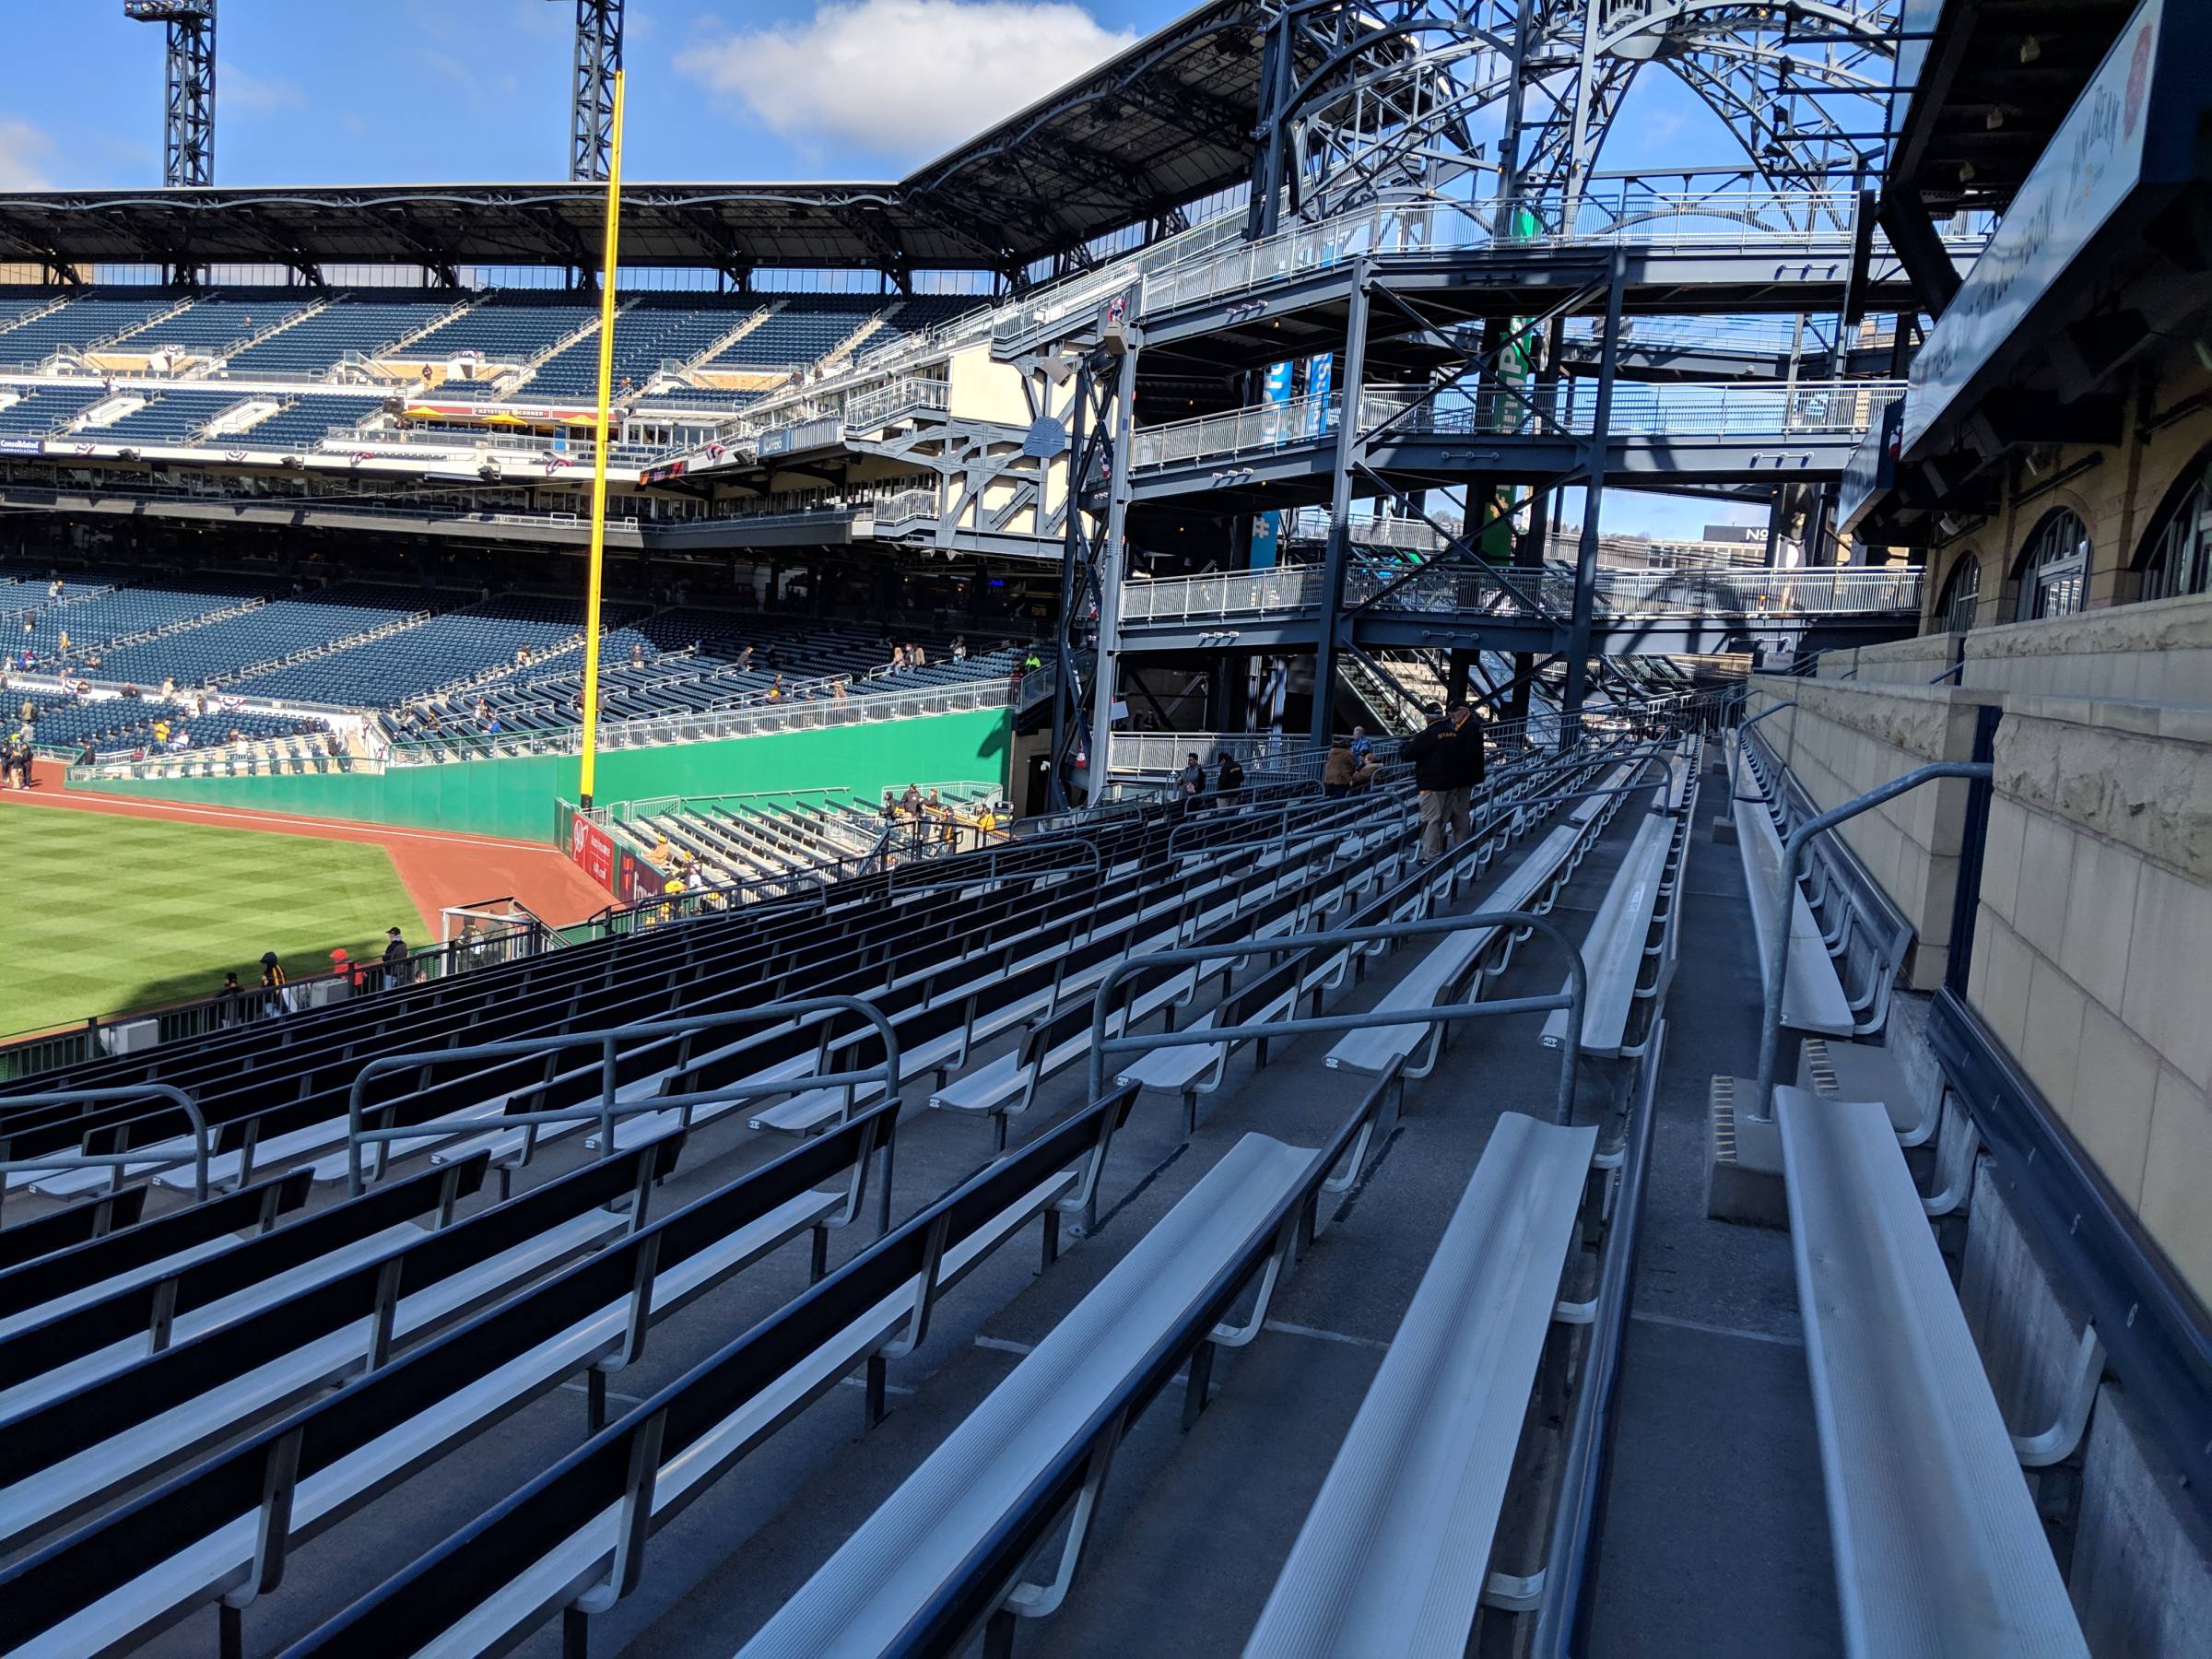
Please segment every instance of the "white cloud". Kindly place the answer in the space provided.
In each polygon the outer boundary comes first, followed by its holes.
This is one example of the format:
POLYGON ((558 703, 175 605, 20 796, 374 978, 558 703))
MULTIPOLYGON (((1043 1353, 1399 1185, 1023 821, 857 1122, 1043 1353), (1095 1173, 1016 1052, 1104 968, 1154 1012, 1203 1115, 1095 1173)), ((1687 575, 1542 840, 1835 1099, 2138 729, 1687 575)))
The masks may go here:
POLYGON ((14 118, 0 118, 0 189, 21 191, 45 189, 51 184, 41 165, 54 150, 53 141, 41 130, 28 121, 14 118))
POLYGON ((1135 35, 1106 29, 1080 6, 1058 0, 820 0, 811 18, 707 41, 679 55, 680 68, 779 135, 801 144, 852 147, 908 164, 926 159, 1028 104, 1133 42, 1135 35))
POLYGON ((217 72, 218 108, 260 114, 305 108, 307 100, 303 90, 296 82, 281 79, 266 79, 252 75, 229 61, 218 61, 217 72))

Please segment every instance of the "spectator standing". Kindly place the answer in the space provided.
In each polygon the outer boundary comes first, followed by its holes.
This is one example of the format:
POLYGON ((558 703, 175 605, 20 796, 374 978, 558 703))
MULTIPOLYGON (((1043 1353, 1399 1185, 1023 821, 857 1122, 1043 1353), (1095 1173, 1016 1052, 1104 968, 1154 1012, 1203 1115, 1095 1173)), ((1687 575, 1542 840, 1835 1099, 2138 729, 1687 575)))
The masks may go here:
POLYGON ((228 1028, 242 1023, 241 1006, 244 995, 236 971, 225 973, 223 983, 216 995, 218 1022, 220 1027, 228 1028))
POLYGON ((1185 767, 1177 774, 1178 794, 1187 802, 1200 794, 1204 789, 1206 782, 1205 771, 1195 751, 1187 752, 1185 767))
POLYGON ((1233 754, 1225 752, 1219 758, 1217 783, 1217 792, 1226 799, 1234 799, 1240 795, 1245 780, 1244 769, 1233 754))
POLYGON ((382 955, 387 987, 395 989, 408 982, 412 973, 408 949, 400 929, 396 926, 387 929, 387 943, 382 955))
POLYGON ((1325 756, 1322 777, 1324 797, 1334 799, 1349 795, 1357 769, 1353 749, 1339 740, 1332 745, 1325 756))
POLYGON ((1349 752, 1355 769, 1364 769, 1372 763, 1373 743, 1361 725, 1355 725, 1352 731, 1349 752))
POLYGON ((1419 793, 1422 863, 1431 863, 1443 855, 1448 830, 1450 845, 1456 847, 1465 842, 1471 829, 1470 800, 1472 788, 1484 779, 1483 733, 1465 701, 1455 701, 1445 713, 1433 715, 1430 725, 1406 742, 1402 752, 1414 764, 1416 786, 1419 793))
POLYGON ((260 959, 262 970, 261 983, 265 1016, 277 1016, 288 1012, 290 1006, 287 990, 287 979, 278 957, 273 951, 265 953, 260 959))

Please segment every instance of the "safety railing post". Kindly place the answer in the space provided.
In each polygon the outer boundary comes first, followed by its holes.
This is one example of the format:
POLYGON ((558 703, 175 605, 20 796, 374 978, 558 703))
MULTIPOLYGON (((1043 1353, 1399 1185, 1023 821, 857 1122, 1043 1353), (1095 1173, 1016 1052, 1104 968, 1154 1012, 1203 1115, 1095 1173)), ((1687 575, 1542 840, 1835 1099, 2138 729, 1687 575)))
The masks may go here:
POLYGON ((1796 826, 1783 842, 1779 887, 1765 940, 1765 988, 1759 1059, 1752 1116, 1762 1123, 1772 1120, 1772 1094, 1779 1059, 1783 1001, 1786 986, 1790 931, 1793 922, 1797 867, 1812 837, 1930 782, 1951 779, 1989 781, 1994 775, 1993 763, 1985 761, 1943 761, 1925 764, 1796 826))

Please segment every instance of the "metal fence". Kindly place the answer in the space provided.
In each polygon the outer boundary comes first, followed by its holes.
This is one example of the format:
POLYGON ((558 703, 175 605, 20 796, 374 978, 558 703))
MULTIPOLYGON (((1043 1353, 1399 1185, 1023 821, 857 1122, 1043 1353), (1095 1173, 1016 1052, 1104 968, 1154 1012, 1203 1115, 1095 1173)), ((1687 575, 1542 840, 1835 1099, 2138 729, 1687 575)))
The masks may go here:
MULTIPOLYGON (((1606 428, 1610 437, 1783 438, 1862 434, 1904 390, 1903 382, 1858 380, 1770 384, 1725 382, 1669 384, 1618 382, 1606 428)), ((1526 392, 1452 385, 1432 392, 1377 390, 1363 394, 1357 407, 1359 429, 1370 441, 1389 435, 1584 438, 1593 434, 1598 396, 1596 386, 1571 378, 1526 392)), ((1261 405, 1140 429, 1133 436, 1130 468, 1134 473, 1203 461, 1247 459, 1317 443, 1334 433, 1343 414, 1341 394, 1261 405)))
MULTIPOLYGON (((347 963, 344 968, 289 978, 280 989, 250 984, 235 992, 87 1018, 76 1026, 0 1041, 0 1080, 21 1077, 271 1020, 278 1020, 333 1004, 485 968, 561 947, 569 941, 512 898, 449 909, 447 916, 470 918, 464 932, 436 945, 416 947, 394 968, 374 959, 347 963)), ((211 981, 223 971, 219 965, 209 971, 211 981)))
MULTIPOLYGON (((1602 618, 1697 616, 1773 617, 1918 614, 1924 572, 1917 569, 1757 567, 1736 570, 1598 571, 1593 614, 1602 618)), ((1563 565, 1501 571, 1481 564, 1453 564, 1406 571, 1347 571, 1344 603, 1399 611, 1563 618, 1572 612, 1576 572, 1563 565)), ((1121 597, 1124 622, 1219 620, 1309 612, 1320 604, 1322 575, 1317 566, 1297 565, 1248 572, 1126 582, 1121 597)))

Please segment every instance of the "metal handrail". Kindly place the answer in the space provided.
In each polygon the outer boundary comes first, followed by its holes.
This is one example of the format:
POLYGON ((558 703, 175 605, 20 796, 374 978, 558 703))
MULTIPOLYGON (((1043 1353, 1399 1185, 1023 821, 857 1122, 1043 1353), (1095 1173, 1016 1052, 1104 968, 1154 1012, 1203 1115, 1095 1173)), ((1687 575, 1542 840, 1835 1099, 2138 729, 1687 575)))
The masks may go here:
POLYGON ((1487 925, 1545 933, 1568 957, 1568 985, 1564 993, 1461 1004, 1441 1004, 1418 1011, 1421 1021, 1439 1021, 1566 1009, 1567 1023, 1554 1110, 1557 1122, 1571 1122, 1588 980, 1582 955, 1555 923, 1524 911, 1479 911, 1473 913, 1300 934, 1265 935, 1124 958, 1107 971, 1094 996, 1088 1099, 1103 1100, 1106 1056, 1111 1053, 1400 1026, 1409 1023, 1406 1009, 1376 1008, 1352 1014, 1308 1017, 1236 1026, 1190 1026, 1182 1030, 1127 1037, 1109 1035, 1110 994, 1120 982, 1147 968, 1183 966, 1262 953, 1306 953, 1315 948, 1435 935, 1487 925))
MULTIPOLYGON (((665 1111, 692 1107, 829 1087, 884 1082, 888 1101, 896 1106, 900 1080, 899 1039, 891 1021, 867 999, 836 993, 726 1012, 373 1058, 359 1073, 348 1089, 347 1175, 349 1195, 364 1192, 363 1145, 484 1132, 488 1119, 452 1119, 372 1128, 365 1124, 364 1089, 372 1077, 403 1069, 429 1067, 463 1060, 509 1058, 594 1045, 601 1047, 601 1097, 598 1105, 501 1114, 496 1121, 502 1126, 596 1122, 600 1127, 600 1155, 614 1156, 614 1123, 618 1118, 665 1111), (876 1028, 887 1048, 882 1065, 762 1083, 740 1082, 700 1092, 617 1100, 617 1045, 628 1041, 685 1035, 745 1024, 768 1024, 836 1011, 858 1013, 876 1028)), ((880 1202, 880 1225, 888 1227, 891 1172, 888 1141, 880 1202)))
MULTIPOLYGON (((3 1103, 11 1111, 19 1107, 76 1104, 163 1097, 176 1103, 190 1122, 194 1147, 194 1202, 206 1202, 209 1193, 210 1131, 203 1111, 189 1093, 173 1085, 149 1081, 124 1087, 100 1088, 7 1095, 3 1103)), ((112 1167, 112 1190, 120 1190, 129 1166, 160 1164, 163 1160, 143 1149, 112 1153, 57 1152, 30 1158, 0 1159, 0 1174, 42 1170, 112 1167)), ((0 1181, 0 1200, 5 1198, 6 1182, 0 1181)), ((0 1134, 0 1147, 10 1137, 0 1134)))
POLYGON ((1797 867, 1811 838, 1926 782, 1952 779, 1988 782, 1994 778, 1993 762, 1970 761, 1936 761, 1915 769, 1801 823, 1790 832, 1783 845, 1777 902, 1768 929, 1766 978, 1759 1063, 1751 1119, 1763 1123, 1773 1121, 1772 1095, 1778 1065, 1783 1001, 1787 977, 1789 931, 1792 924, 1797 867))

